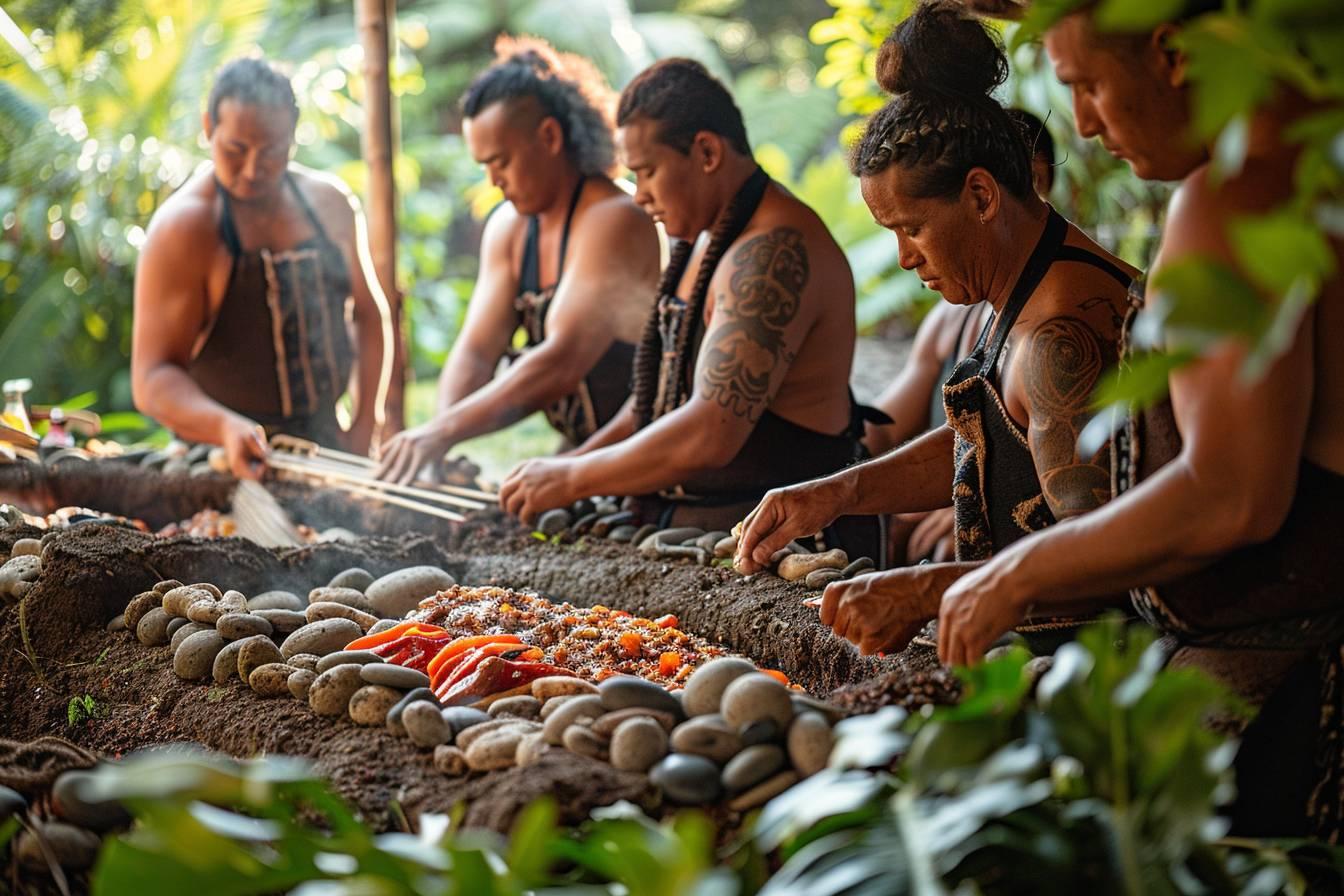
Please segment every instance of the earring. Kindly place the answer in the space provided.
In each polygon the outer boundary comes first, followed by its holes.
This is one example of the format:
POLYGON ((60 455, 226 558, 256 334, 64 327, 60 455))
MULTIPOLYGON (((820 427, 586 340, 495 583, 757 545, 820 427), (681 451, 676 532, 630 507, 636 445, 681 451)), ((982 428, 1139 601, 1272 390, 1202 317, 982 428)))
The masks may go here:
POLYGON ((982 225, 983 224, 985 223, 985 218, 983 213, 979 215, 979 221, 982 225))

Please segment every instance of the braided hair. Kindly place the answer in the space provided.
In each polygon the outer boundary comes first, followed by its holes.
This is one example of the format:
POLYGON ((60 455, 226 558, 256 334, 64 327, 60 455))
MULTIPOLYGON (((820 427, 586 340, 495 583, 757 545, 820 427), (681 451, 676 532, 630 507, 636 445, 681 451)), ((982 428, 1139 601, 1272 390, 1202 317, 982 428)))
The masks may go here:
POLYGON ((675 355, 667 372, 663 373, 662 358, 663 347, 658 305, 664 296, 674 295, 694 248, 693 240, 680 240, 674 247, 658 288, 659 299, 649 317, 636 352, 632 373, 636 416, 640 429, 647 425, 660 413, 677 407, 687 399, 687 373, 691 358, 691 349, 699 338, 710 281, 724 253, 742 233, 757 209, 770 180, 759 167, 720 213, 709 231, 709 241, 699 267, 674 343, 675 355), (667 392, 660 396, 658 391, 665 383, 667 392))
POLYGON ((504 36, 496 41, 496 61, 472 81, 462 99, 461 107, 464 118, 473 118, 495 103, 531 99, 537 103, 543 116, 553 117, 560 125, 568 158, 583 176, 613 175, 616 169, 612 117, 613 94, 601 74, 591 62, 576 55, 559 52, 539 38, 504 36))
POLYGON ((967 17, 957 4, 946 0, 931 0, 920 5, 882 44, 877 60, 878 85, 896 95, 872 117, 850 156, 851 171, 861 177, 879 174, 894 164, 916 170, 915 195, 921 198, 949 198, 960 194, 967 173, 975 167, 984 168, 1012 195, 1022 200, 1032 195, 1031 154, 1021 128, 991 94, 1008 76, 1008 62, 1000 42, 980 21, 967 17))

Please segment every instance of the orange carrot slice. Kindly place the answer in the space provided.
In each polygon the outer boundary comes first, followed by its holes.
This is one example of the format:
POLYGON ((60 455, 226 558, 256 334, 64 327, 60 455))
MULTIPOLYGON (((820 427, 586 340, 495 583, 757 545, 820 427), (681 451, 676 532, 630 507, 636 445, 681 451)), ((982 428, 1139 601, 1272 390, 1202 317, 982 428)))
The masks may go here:
POLYGON ((785 686, 789 686, 790 682, 787 676, 782 672, 778 670, 766 669, 762 668, 759 671, 778 681, 785 686))
POLYGON ((438 626, 416 621, 409 621, 400 623, 386 630, 373 635, 366 635, 351 642, 345 649, 350 650, 365 650, 391 641, 406 635, 416 635, 433 636, 438 634, 449 635, 444 629, 438 626))
POLYGON ((661 653, 659 657, 659 674, 667 678, 673 676, 682 665, 682 657, 680 653, 675 651, 667 651, 661 653))
POLYGON ((437 672, 454 659, 475 648, 491 644, 510 644, 517 645, 523 643, 516 635, 508 634, 493 634, 489 635, 468 636, 455 639, 442 648, 429 663, 427 670, 433 682, 437 672))

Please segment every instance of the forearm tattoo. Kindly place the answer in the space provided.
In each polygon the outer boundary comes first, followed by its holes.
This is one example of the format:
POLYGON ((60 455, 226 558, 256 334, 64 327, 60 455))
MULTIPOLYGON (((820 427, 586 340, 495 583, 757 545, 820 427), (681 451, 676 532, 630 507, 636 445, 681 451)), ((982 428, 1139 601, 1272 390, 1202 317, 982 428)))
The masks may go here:
POLYGON ((1024 379, 1029 413, 1028 442, 1039 473, 1044 496, 1055 517, 1062 518, 1097 508, 1109 498, 1110 479, 1105 449, 1091 459, 1077 457, 1077 437, 1091 416, 1091 397, 1100 376, 1114 360, 1115 349, 1104 350, 1105 343, 1093 327, 1074 317, 1058 317, 1041 324, 1028 339, 1024 379))
POLYGON ((730 278, 728 294, 716 297, 716 314, 724 321, 707 335, 700 365, 700 394, 737 416, 757 423, 767 406, 772 376, 780 364, 789 364, 794 359, 786 344, 785 332, 797 314, 810 271, 802 233, 792 228, 778 228, 748 241, 733 253, 732 262, 736 269, 730 278))

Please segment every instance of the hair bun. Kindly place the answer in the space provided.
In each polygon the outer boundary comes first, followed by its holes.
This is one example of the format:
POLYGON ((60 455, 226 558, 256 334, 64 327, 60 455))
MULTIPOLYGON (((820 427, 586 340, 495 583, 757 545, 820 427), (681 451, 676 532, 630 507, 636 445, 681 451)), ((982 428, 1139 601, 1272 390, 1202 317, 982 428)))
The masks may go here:
POLYGON ((927 92, 968 97, 987 96, 1007 79, 1008 63, 999 39, 980 20, 969 17, 960 5, 945 0, 920 3, 913 13, 898 25, 879 47, 876 64, 876 75, 879 86, 890 93, 927 92))

